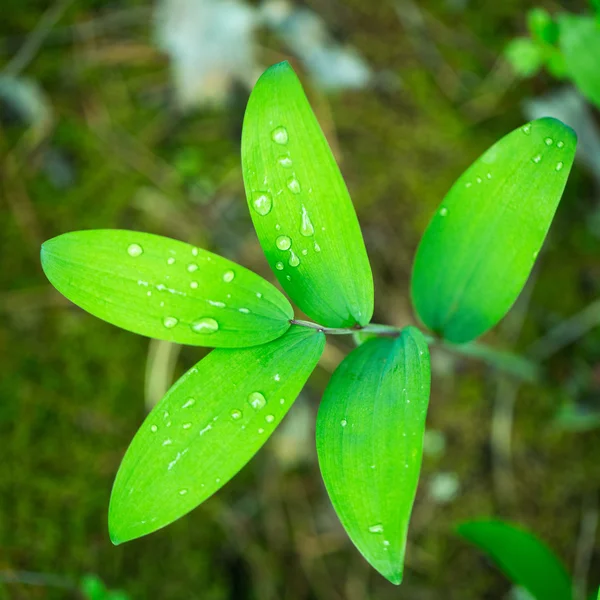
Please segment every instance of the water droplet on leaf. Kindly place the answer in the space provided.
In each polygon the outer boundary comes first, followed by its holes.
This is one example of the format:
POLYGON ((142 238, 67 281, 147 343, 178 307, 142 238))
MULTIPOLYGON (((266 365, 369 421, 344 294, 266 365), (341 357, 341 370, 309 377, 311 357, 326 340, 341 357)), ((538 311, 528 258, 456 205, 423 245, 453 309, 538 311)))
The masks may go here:
POLYGON ((133 243, 129 245, 127 249, 127 253, 132 257, 136 257, 140 256, 143 252, 143 251, 142 247, 138 244, 137 243, 133 243))
POLYGON ((271 136, 273 141, 278 144, 283 145, 287 144, 289 138, 287 130, 284 126, 278 126, 272 131, 271 136))
POLYGON ((218 323, 215 319, 208 317, 204 317, 196 320, 192 322, 191 327, 194 332, 199 333, 206 334, 210 334, 218 331, 219 327, 218 323))
POLYGON ((178 320, 177 318, 168 316, 163 318, 163 326, 169 329, 173 328, 178 324, 178 320))
POLYGON ((234 271, 230 270, 229 270, 225 272, 223 276, 223 281, 226 282, 230 282, 234 279, 235 275, 234 271))
POLYGON ((253 409, 258 410, 262 409, 266 404, 267 402, 263 394, 259 392, 251 392, 248 397, 248 402, 253 409))
POLYGON ((282 235, 283 236, 279 236, 276 240, 276 244, 277 248, 283 251, 287 250, 291 247, 292 243, 290 238, 288 236, 282 235))
POLYGON ((268 192, 256 192, 252 198, 252 205, 254 209, 259 215, 264 216, 271 212, 272 208, 272 201, 271 197, 268 192))

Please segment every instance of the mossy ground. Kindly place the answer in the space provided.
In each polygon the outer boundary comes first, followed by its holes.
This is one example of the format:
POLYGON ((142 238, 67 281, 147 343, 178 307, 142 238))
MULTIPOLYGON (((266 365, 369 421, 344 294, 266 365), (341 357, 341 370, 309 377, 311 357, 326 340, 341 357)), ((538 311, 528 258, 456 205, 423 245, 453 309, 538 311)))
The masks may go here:
MULTIPOLYGON (((312 430, 318 402, 329 375, 348 347, 341 339, 332 339, 324 359, 288 418, 293 425, 276 438, 222 491, 188 516, 155 535, 115 548, 110 544, 105 521, 111 485, 123 453, 145 414, 144 375, 149 341, 99 321, 68 304, 50 288, 39 266, 39 244, 45 239, 74 229, 114 227, 144 230, 186 240, 224 255, 270 277, 248 217, 240 170, 239 143, 245 93, 237 93, 229 106, 180 115, 172 105, 167 61, 150 43, 150 7, 134 0, 105 3, 87 0, 71 4, 23 73, 42 86, 53 112, 53 124, 34 135, 3 105, 0 132, 1 205, 0 336, 0 580, 35 572, 48 584, 0 583, 0 598, 77 598, 77 593, 52 585, 54 575, 74 581, 90 571, 136 598, 235 600, 497 599, 506 595, 510 585, 477 551, 457 538, 452 529, 457 521, 495 514, 520 523, 545 538, 571 569, 576 559, 583 513, 593 515, 600 478, 600 431, 564 432, 553 426, 556 413, 566 401, 600 410, 600 329, 592 332, 550 359, 544 384, 520 386, 511 420, 511 386, 480 364, 434 356, 434 381, 428 425, 446 436, 445 452, 426 457, 412 523, 404 585, 395 589, 371 570, 351 545, 334 516, 319 475, 312 430), (461 486, 456 499, 440 505, 429 495, 429 483, 437 472, 457 473, 461 486), (506 437, 492 437, 492 425, 512 424, 511 470, 506 466, 506 437)), ((507 40, 523 31, 528 2, 394 2, 309 0, 339 38, 358 47, 380 76, 374 88, 325 96, 313 88, 308 92, 336 149, 359 215, 376 279, 376 322, 395 324, 414 323, 408 293, 411 262, 422 229, 453 180, 497 138, 521 124, 520 100, 553 85, 541 76, 534 84, 518 82, 498 59, 507 40)), ((590 232, 597 202, 588 173, 575 168, 541 259, 529 301, 520 303, 488 342, 525 348, 547 330, 597 299, 600 288, 600 239, 590 232)), ((0 23, 0 62, 8 62, 39 20, 48 3, 4 1, 0 23)), ((202 357, 202 350, 182 348, 174 376, 202 357)), ((270 39, 260 58, 265 65, 289 56, 270 39)), ((600 584, 600 550, 597 542, 591 556, 590 583, 600 584)))

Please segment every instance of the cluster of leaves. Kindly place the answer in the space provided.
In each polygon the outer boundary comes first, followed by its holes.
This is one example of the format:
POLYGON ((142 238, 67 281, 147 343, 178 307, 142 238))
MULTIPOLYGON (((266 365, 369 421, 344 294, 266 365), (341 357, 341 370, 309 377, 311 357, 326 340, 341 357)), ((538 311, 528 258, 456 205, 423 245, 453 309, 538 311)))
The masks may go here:
POLYGON ((597 67, 600 63, 600 1, 591 0, 593 15, 577 15, 569 13, 558 13, 554 19, 545 9, 535 8, 529 12, 527 21, 530 37, 522 37, 511 40, 504 53, 517 73, 524 77, 532 77, 544 68, 554 77, 560 80, 568 80, 573 82, 590 102, 600 107, 600 71, 597 67))
MULTIPOLYGON (((460 535, 483 550, 507 576, 516 585, 526 590, 529 595, 537 600, 549 599, 558 600, 573 600, 574 585, 571 577, 563 564, 548 546, 533 534, 515 525, 498 520, 480 520, 461 524, 457 530, 460 535)), ((600 589, 589 596, 589 600, 600 600, 600 589)))
POLYGON ((489 330, 506 314, 524 286, 550 225, 575 156, 575 133, 557 120, 545 118, 527 124, 504 137, 484 153, 453 185, 427 228, 416 255, 412 279, 412 301, 421 320, 432 333, 428 338, 415 327, 400 329, 370 323, 374 302, 373 278, 360 229, 345 183, 296 75, 286 62, 269 68, 255 86, 246 109, 242 140, 242 167, 249 208, 261 246, 282 288, 304 313, 318 322, 296 321, 290 303, 276 287, 238 264, 188 244, 149 234, 115 229, 66 233, 43 244, 42 265, 51 283, 69 299, 102 319, 139 334, 180 343, 217 348, 181 377, 145 420, 128 449, 116 477, 109 509, 109 533, 116 544, 148 534, 178 519, 215 493, 251 459, 279 424, 317 364, 325 346, 325 334, 362 334, 366 341, 349 354, 332 376, 319 409, 316 427, 318 457, 324 481, 334 507, 350 538, 369 562, 394 584, 402 579, 407 532, 419 476, 430 385, 428 340, 441 338, 452 344, 465 344, 489 330))

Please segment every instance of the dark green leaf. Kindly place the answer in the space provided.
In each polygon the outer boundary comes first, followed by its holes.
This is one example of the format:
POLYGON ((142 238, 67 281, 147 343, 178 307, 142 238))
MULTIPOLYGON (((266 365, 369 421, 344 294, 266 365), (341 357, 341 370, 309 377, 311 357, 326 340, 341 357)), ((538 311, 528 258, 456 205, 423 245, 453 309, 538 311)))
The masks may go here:
POLYGON ((540 540, 530 533, 516 526, 497 520, 484 520, 464 523, 457 528, 459 534, 488 554, 497 565, 514 583, 523 587, 538 600, 572 600, 572 582, 564 566, 552 551, 540 540))
POLYGON ((145 336, 189 345, 219 347, 241 347, 261 344, 281 336, 289 327, 293 311, 288 301, 275 287, 254 273, 222 257, 179 241, 151 234, 120 230, 92 230, 68 233, 44 242, 41 255, 42 265, 49 280, 67 298, 90 313, 115 325, 145 336))
POLYGON ((286 292, 305 313, 323 325, 334 327, 344 327, 369 323, 373 310, 373 282, 369 263, 357 218, 344 182, 327 142, 309 104, 299 81, 289 64, 281 63, 267 70, 257 82, 247 106, 242 135, 242 163, 245 187, 251 214, 259 239, 270 265, 286 292))
POLYGON ((285 415, 320 358, 324 347, 324 335, 313 329, 294 326, 282 337, 265 345, 244 349, 219 349, 212 352, 179 380, 149 415, 131 443, 118 472, 111 497, 109 516, 110 535, 114 543, 120 543, 153 532, 184 515, 208 498, 232 478, 262 446, 285 415))
POLYGON ((566 13, 559 16, 560 40, 560 47, 563 53, 568 73, 583 95, 600 108, 600 21, 592 17, 580 16, 566 13))
POLYGON ((416 328, 408 327, 397 339, 381 338, 368 340, 348 355, 335 372, 326 390, 317 418, 317 449, 322 476, 333 505, 350 538, 371 565, 393 583, 400 584, 402 577, 407 533, 421 466, 422 449, 430 386, 429 352, 423 336, 416 328))
POLYGON ((527 124, 504 137, 489 149, 460 177, 447 194, 424 234, 415 257, 411 288, 413 303, 420 318, 428 327, 453 343, 468 342, 489 330, 507 313, 524 286, 543 243, 565 186, 575 153, 576 137, 573 131, 558 120, 543 118, 527 124))

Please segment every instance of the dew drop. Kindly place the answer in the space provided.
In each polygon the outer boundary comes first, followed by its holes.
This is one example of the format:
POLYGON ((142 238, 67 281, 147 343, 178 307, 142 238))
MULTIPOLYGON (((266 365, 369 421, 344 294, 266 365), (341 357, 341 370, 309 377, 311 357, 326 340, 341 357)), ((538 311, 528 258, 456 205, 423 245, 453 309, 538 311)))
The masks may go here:
POLYGON ((282 235, 283 236, 279 236, 276 240, 276 244, 277 248, 283 251, 287 250, 291 247, 292 243, 290 238, 288 236, 282 235))
POLYGON ((478 184, 482 183, 482 180, 479 176, 478 178, 477 176, 476 181, 478 184))
POLYGON ((472 185, 472 183, 471 182, 467 182, 465 185, 466 188, 470 188, 472 185))
POLYGON ((278 163, 282 166, 286 168, 288 168, 292 167, 293 161, 292 163, 292 159, 286 156, 284 157, 279 158, 278 163))
POLYGON ((342 427, 346 427, 347 423, 347 420, 346 419, 342 419, 340 423, 342 427))
POLYGON ((198 254, 198 248, 194 247, 193 247, 191 251, 191 252, 193 256, 197 256, 198 254))
POLYGON ((262 299, 262 293, 258 292, 256 293, 256 297, 260 299, 261 297, 262 299))
POLYGON ((315 252, 321 252, 321 249, 318 243, 315 242, 314 247, 315 252))
POLYGON ((384 546, 388 547, 390 544, 391 543, 387 540, 384 540, 383 543, 384 546))
POLYGON ((555 169, 556 171, 560 171, 563 167, 563 162, 558 162, 555 169))
POLYGON ((521 129, 524 134, 529 135, 531 131, 531 125, 529 124, 525 124, 521 129))
POLYGON ((165 439, 162 444, 162 446, 172 445, 172 440, 170 439, 165 439))
POLYGON ((188 408, 195 404, 195 399, 193 398, 189 398, 182 406, 183 409, 188 408))
POLYGON ((541 155, 539 154, 532 158, 532 160, 535 164, 539 164, 541 160, 541 155))
POLYGON ((196 271, 197 269, 198 271, 198 265, 195 263, 189 263, 187 267, 187 271, 191 273, 196 271))
POLYGON ((492 179, 492 174, 488 172, 486 175, 487 180, 488 179, 492 179))
POLYGON ((179 490, 179 492, 180 495, 184 495, 188 493, 188 490, 187 489, 183 489, 179 490))
POLYGON ((191 327, 194 332, 198 333, 207 334, 211 334, 218 331, 219 327, 218 323, 215 319, 208 317, 204 317, 196 320, 191 323, 191 327))
POLYGON ((171 257, 169 257, 166 264, 171 265, 175 263, 175 258, 171 257))
POLYGON ((183 429, 187 429, 191 428, 192 424, 193 423, 184 423, 182 427, 183 429))
POLYGON ((232 419, 234 420, 238 420, 243 416, 241 411, 236 409, 233 409, 230 414, 232 419))
POLYGON ((559 148, 563 148, 564 146, 564 142, 562 141, 558 141, 557 143, 557 147, 559 148))
POLYGON ((308 254, 308 250, 307 249, 303 249, 301 252, 302 255, 305 256, 308 254))
POLYGON ((551 146, 553 143, 553 139, 548 137, 544 139, 546 146, 551 146))
POLYGON ((248 395, 247 400, 251 407, 256 410, 260 410, 265 406, 267 402, 263 394, 259 392, 253 392, 248 395))
POLYGON ((153 433, 157 432, 158 428, 156 425, 152 425, 151 428, 150 428, 153 433))
POLYGON ((178 323, 178 319, 177 318, 168 316, 163 318, 163 324, 167 329, 171 329, 175 327, 178 323))
POLYGON ((279 374, 275 374, 273 378, 275 382, 276 381, 279 382, 280 380, 280 376, 279 374))
POLYGON ((291 281, 291 277, 290 275, 286 275, 286 279, 289 281, 291 281))
POLYGON ((275 264, 277 270, 283 270, 284 268, 284 266, 282 262, 280 261, 275 264))
POLYGON ((223 275, 223 281, 229 283, 227 282, 231 282, 234 279, 235 275, 234 271, 230 270, 227 270, 223 275))
POLYGON ((273 141, 278 144, 283 145, 287 144, 289 138, 287 130, 284 126, 278 126, 271 132, 271 136, 273 141))
POLYGON ((238 308, 239 312, 245 314, 249 314, 250 312, 251 311, 247 308, 238 308))
POLYGON ((304 205, 302 205, 302 220, 301 227, 300 231, 303 236, 308 237, 312 236, 314 233, 314 228, 304 205))
POLYGON ((382 524, 377 524, 373 525, 368 528, 369 532, 374 533, 383 533, 384 529, 382 524))
POLYGON ((256 192, 252 197, 252 205, 254 209, 259 215, 264 216, 270 213, 272 209, 272 201, 271 197, 268 192, 256 192))
POLYGON ((291 250, 290 253, 290 257, 288 263, 291 267, 296 267, 300 264, 300 260, 298 256, 291 250))
POLYGON ((274 415, 273 415, 270 414, 265 416, 265 421, 268 423, 272 423, 275 419, 274 415))
POLYGON ((444 217, 448 214, 448 210, 446 207, 442 207, 439 212, 440 216, 444 217))
POLYGON ((294 194, 298 194, 301 192, 301 188, 300 184, 296 178, 292 177, 288 179, 287 184, 288 189, 294 194))
POLYGON ((281 398, 279 402, 280 402, 281 406, 282 405, 285 403, 285 399, 283 398, 281 398))
POLYGON ((140 256, 143 252, 143 251, 142 247, 138 244, 137 243, 133 243, 129 245, 127 249, 127 253, 132 257, 136 257, 140 256))
POLYGON ((263 434, 264 433, 264 429, 263 428, 259 428, 258 431, 259 434, 263 434))
POLYGON ((194 281, 190 282, 190 288, 195 289, 199 288, 198 287, 198 283, 197 281, 194 281))

